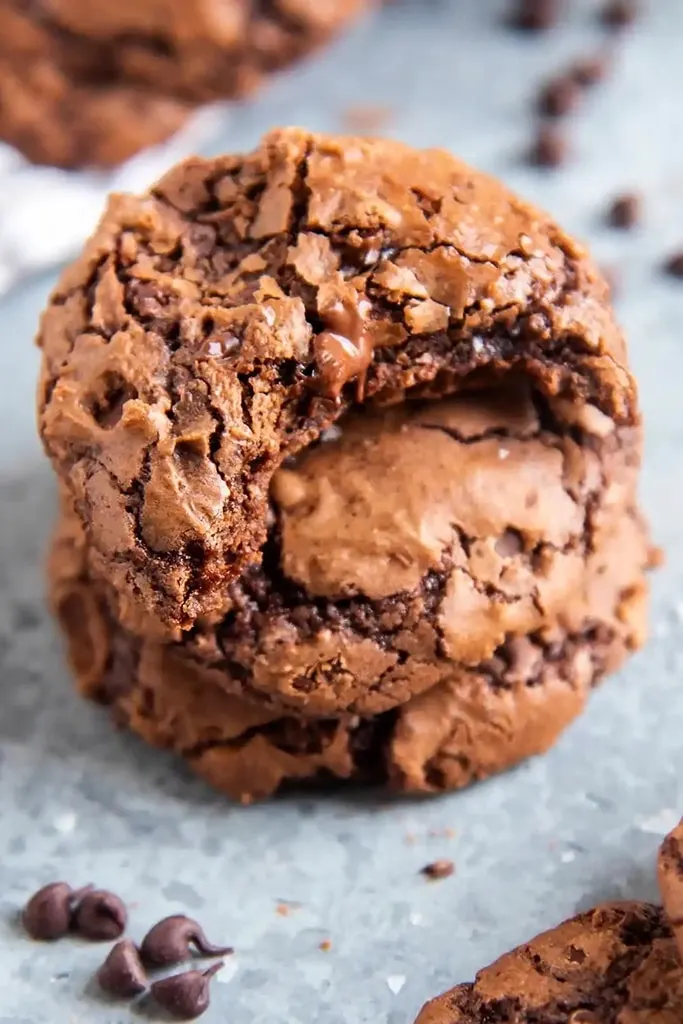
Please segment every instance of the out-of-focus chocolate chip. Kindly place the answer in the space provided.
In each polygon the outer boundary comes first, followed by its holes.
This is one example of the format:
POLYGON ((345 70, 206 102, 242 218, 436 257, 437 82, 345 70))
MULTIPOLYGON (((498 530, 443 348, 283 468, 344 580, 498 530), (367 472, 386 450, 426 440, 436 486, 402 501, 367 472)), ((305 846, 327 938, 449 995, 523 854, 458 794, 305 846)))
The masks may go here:
POLYGON ((640 197, 634 193, 625 193, 615 198, 611 203, 607 212, 607 221, 613 227, 621 229, 630 229, 634 227, 640 219, 642 206, 640 197))
POLYGON ((515 0, 512 5, 512 9, 509 16, 509 23, 515 28, 526 31, 544 31, 554 26, 558 20, 561 8, 561 0, 515 0))
POLYGON ((603 24, 610 28, 619 29, 633 24, 637 19, 639 12, 639 6, 636 0, 608 0, 603 7, 600 16, 603 24))
POLYGON ((562 75, 552 79, 543 86, 538 97, 538 108, 540 115, 557 118, 566 116, 578 107, 581 97, 581 87, 577 80, 570 75, 562 75))
POLYGON ((538 129, 536 137, 532 144, 529 154, 529 162, 536 166, 547 168, 556 168, 565 162, 568 150, 566 139, 556 126, 551 124, 541 124, 538 129))

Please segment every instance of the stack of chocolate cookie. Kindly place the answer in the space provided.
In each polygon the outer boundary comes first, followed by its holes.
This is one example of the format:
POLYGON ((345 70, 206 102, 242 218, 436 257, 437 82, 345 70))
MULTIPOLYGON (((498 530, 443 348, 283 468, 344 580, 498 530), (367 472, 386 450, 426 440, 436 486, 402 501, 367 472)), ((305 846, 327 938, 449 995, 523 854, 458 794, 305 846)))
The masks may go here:
POLYGON ((456 788, 545 750, 583 707, 593 685, 644 641, 649 547, 636 496, 641 444, 639 409, 623 340, 610 311, 607 287, 583 250, 543 214, 440 150, 418 152, 396 143, 316 136, 297 129, 271 133, 253 154, 185 162, 142 197, 115 196, 80 259, 65 272, 42 319, 41 435, 61 481, 62 511, 50 563, 51 593, 81 692, 111 707, 116 717, 152 743, 179 751, 206 779, 241 801, 267 796, 289 781, 362 780, 403 790, 436 792, 456 788))

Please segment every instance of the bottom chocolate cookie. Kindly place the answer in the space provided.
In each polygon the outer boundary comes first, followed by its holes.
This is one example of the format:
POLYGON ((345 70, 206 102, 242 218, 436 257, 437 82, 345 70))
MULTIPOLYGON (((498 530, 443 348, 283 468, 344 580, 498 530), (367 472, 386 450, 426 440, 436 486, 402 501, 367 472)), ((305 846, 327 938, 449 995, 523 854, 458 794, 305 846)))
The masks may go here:
MULTIPOLYGON (((82 531, 73 516, 63 516, 55 539, 49 572, 52 604, 67 640, 70 658, 81 693, 110 707, 116 719, 156 746, 173 749, 184 757, 201 777, 243 803, 269 796, 287 783, 324 784, 352 780, 407 792, 437 792, 460 788, 547 750, 583 708, 593 685, 607 672, 612 671, 643 639, 647 590, 641 569, 648 542, 638 522, 623 518, 631 544, 643 549, 633 557, 633 581, 606 588, 609 565, 602 566, 593 599, 586 603, 595 613, 574 631, 553 628, 506 640, 494 657, 476 669, 456 668, 450 678, 393 710, 371 717, 299 718, 283 707, 226 693, 225 666, 216 661, 198 659, 186 643, 135 637, 115 621, 100 589, 88 579, 82 531)), ((624 543, 616 545, 616 554, 623 564, 624 543)))
POLYGON ((474 983, 460 985, 425 1005, 415 1024, 679 1024, 683 1019, 683 969, 669 924, 662 908, 646 903, 626 902, 601 905, 568 921, 508 953, 478 974, 474 983))

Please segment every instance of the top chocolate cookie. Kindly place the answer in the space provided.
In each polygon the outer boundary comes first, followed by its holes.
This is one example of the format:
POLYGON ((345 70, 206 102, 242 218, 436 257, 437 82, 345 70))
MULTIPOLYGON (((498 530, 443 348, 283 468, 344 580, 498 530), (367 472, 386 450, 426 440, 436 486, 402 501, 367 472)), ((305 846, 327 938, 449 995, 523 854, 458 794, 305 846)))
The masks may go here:
POLYGON ((319 136, 295 129, 272 132, 252 155, 185 161, 142 197, 115 196, 83 254, 62 276, 44 315, 39 340, 44 355, 38 407, 42 437, 85 525, 101 572, 128 601, 175 632, 226 611, 226 585, 258 560, 271 522, 269 495, 272 476, 284 460, 317 439, 355 403, 387 404, 491 385, 510 372, 525 375, 536 393, 551 398, 568 428, 585 415, 604 415, 620 426, 638 424, 637 399, 623 340, 609 309, 606 285, 583 250, 542 214, 485 175, 480 175, 441 150, 419 152, 393 142, 319 136))

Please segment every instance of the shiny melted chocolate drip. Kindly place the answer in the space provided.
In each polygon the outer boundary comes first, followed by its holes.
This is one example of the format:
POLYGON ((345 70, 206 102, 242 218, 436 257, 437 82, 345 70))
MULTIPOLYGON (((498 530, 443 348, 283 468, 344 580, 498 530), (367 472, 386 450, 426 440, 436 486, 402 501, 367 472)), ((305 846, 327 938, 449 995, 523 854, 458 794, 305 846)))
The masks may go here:
POLYGON ((346 383, 357 377, 356 399, 361 402, 364 397, 367 371, 372 360, 373 345, 366 327, 366 318, 371 306, 367 301, 349 297, 338 300, 322 313, 327 329, 317 336, 315 343, 315 352, 318 365, 317 383, 325 396, 338 400, 346 383))

